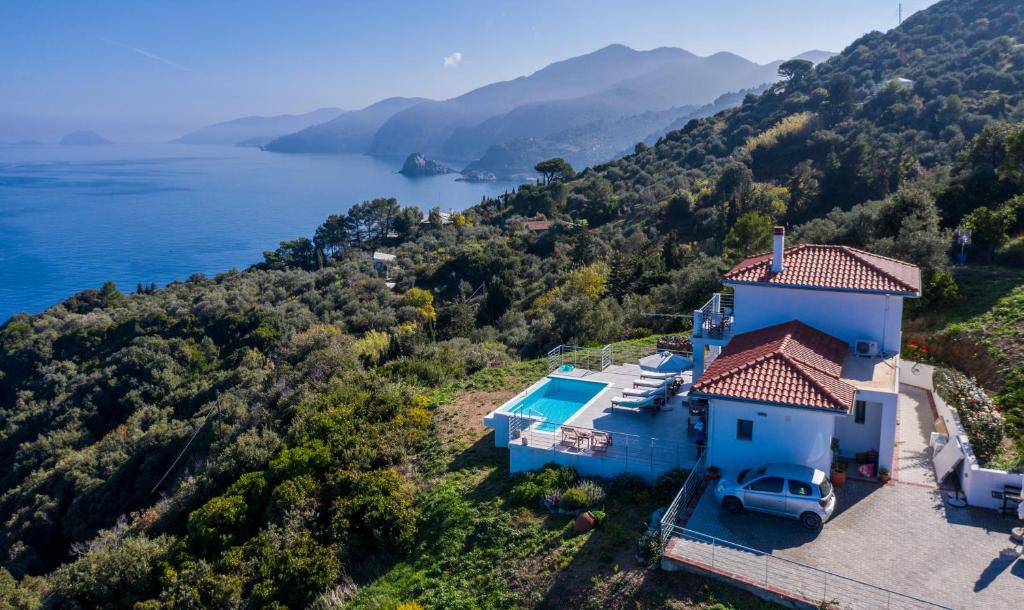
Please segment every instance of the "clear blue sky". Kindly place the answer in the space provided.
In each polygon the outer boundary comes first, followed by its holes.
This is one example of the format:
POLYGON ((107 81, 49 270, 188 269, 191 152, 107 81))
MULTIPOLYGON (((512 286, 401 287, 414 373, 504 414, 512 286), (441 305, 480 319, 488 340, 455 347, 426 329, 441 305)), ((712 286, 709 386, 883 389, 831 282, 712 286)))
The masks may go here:
MULTIPOLYGON (((447 98, 487 83, 527 74, 549 63, 618 42, 640 49, 675 45, 704 56, 724 49, 763 63, 813 49, 838 51, 867 30, 886 30, 896 25, 898 0, 585 0, 506 1, 476 0, 400 1, 368 0, 358 2, 234 0, 117 1, 107 0, 10 0, 0 4, 0 140, 27 138, 55 139, 70 129, 89 128, 121 140, 166 139, 207 123, 247 115, 303 112, 322 106, 356 108, 393 95, 447 98)), ((904 17, 936 0, 903 0, 904 17)))

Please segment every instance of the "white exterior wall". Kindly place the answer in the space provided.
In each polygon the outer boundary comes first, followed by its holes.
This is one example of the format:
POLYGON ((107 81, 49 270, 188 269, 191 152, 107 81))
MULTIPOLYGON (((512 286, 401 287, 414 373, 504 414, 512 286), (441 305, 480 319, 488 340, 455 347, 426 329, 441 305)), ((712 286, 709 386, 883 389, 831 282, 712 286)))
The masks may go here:
POLYGON ((735 294, 734 311, 734 333, 738 334, 796 319, 852 344, 855 340, 864 339, 879 341, 880 349, 888 353, 899 353, 903 298, 895 296, 849 292, 743 285, 733 285, 735 294))
POLYGON ((843 457, 853 458, 857 453, 875 449, 879 454, 879 466, 893 473, 893 460, 896 448, 896 426, 898 415, 898 393, 859 389, 855 395, 855 400, 864 400, 867 404, 865 424, 855 424, 855 413, 853 408, 848 416, 835 416, 835 436, 840 442, 840 452, 843 457))
MULTIPOLYGON (((675 468, 676 464, 666 464, 662 466, 639 462, 628 462, 592 454, 580 454, 552 449, 542 449, 513 442, 507 444, 510 461, 510 472, 514 473, 541 469, 546 464, 552 462, 573 468, 583 477, 599 477, 610 478, 623 473, 631 473, 642 477, 649 483, 654 483, 658 476, 675 468)), ((679 464, 679 467, 691 467, 693 463, 688 464, 679 464)))
POLYGON ((767 463, 780 462, 801 464, 829 472, 832 460, 831 441, 835 426, 835 415, 830 413, 713 398, 709 401, 708 466, 718 466, 723 472, 733 472, 767 463), (753 438, 749 441, 736 439, 737 419, 753 420, 753 438))

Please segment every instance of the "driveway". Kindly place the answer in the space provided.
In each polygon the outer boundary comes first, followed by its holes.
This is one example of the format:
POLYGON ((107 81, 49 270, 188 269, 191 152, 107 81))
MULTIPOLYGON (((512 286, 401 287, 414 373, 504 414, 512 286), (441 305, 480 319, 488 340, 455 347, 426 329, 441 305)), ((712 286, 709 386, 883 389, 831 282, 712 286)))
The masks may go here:
MULTIPOLYGON (((687 529, 921 599, 956 608, 1024 608, 1024 559, 1018 560, 1004 551, 1012 548, 1008 535, 1016 520, 1000 518, 995 511, 947 505, 924 456, 930 457, 926 436, 932 431, 927 396, 913 388, 901 388, 898 480, 884 486, 868 481, 850 480, 837 491, 837 510, 819 533, 806 531, 795 521, 749 512, 731 516, 720 511, 709 485, 685 525, 687 529)), ((791 577, 784 573, 785 562, 772 562, 735 549, 717 548, 716 563, 730 559, 746 569, 764 571, 766 562, 778 574, 770 578, 809 578, 805 571, 791 577)), ((675 542, 667 550, 693 558, 707 550, 695 541, 675 542)), ((886 607, 884 598, 868 604, 863 601, 864 592, 852 596, 854 607, 886 607)), ((821 592, 826 583, 816 583, 810 588, 802 590, 821 592)), ((785 582, 776 582, 776 587, 784 589, 785 582)), ((747 578, 757 580, 754 572, 747 578)))

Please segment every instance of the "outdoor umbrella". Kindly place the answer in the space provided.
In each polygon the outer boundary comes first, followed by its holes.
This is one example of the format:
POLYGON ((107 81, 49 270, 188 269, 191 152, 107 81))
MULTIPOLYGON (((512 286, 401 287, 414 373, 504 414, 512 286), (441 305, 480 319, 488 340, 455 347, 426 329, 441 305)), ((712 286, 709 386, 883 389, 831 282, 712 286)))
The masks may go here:
POLYGON ((692 361, 682 356, 667 351, 663 351, 640 359, 639 364, 642 370, 661 373, 679 373, 692 367, 692 361))

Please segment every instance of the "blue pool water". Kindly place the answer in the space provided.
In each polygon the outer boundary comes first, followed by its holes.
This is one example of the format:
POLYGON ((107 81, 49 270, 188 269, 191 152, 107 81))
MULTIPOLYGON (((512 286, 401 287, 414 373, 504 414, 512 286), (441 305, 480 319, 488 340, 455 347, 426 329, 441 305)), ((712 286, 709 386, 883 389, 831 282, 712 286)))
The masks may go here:
POLYGON ((550 432, 556 430, 569 419, 584 405, 606 387, 607 383, 551 377, 511 408, 525 415, 542 416, 546 420, 537 425, 537 429, 550 432))

